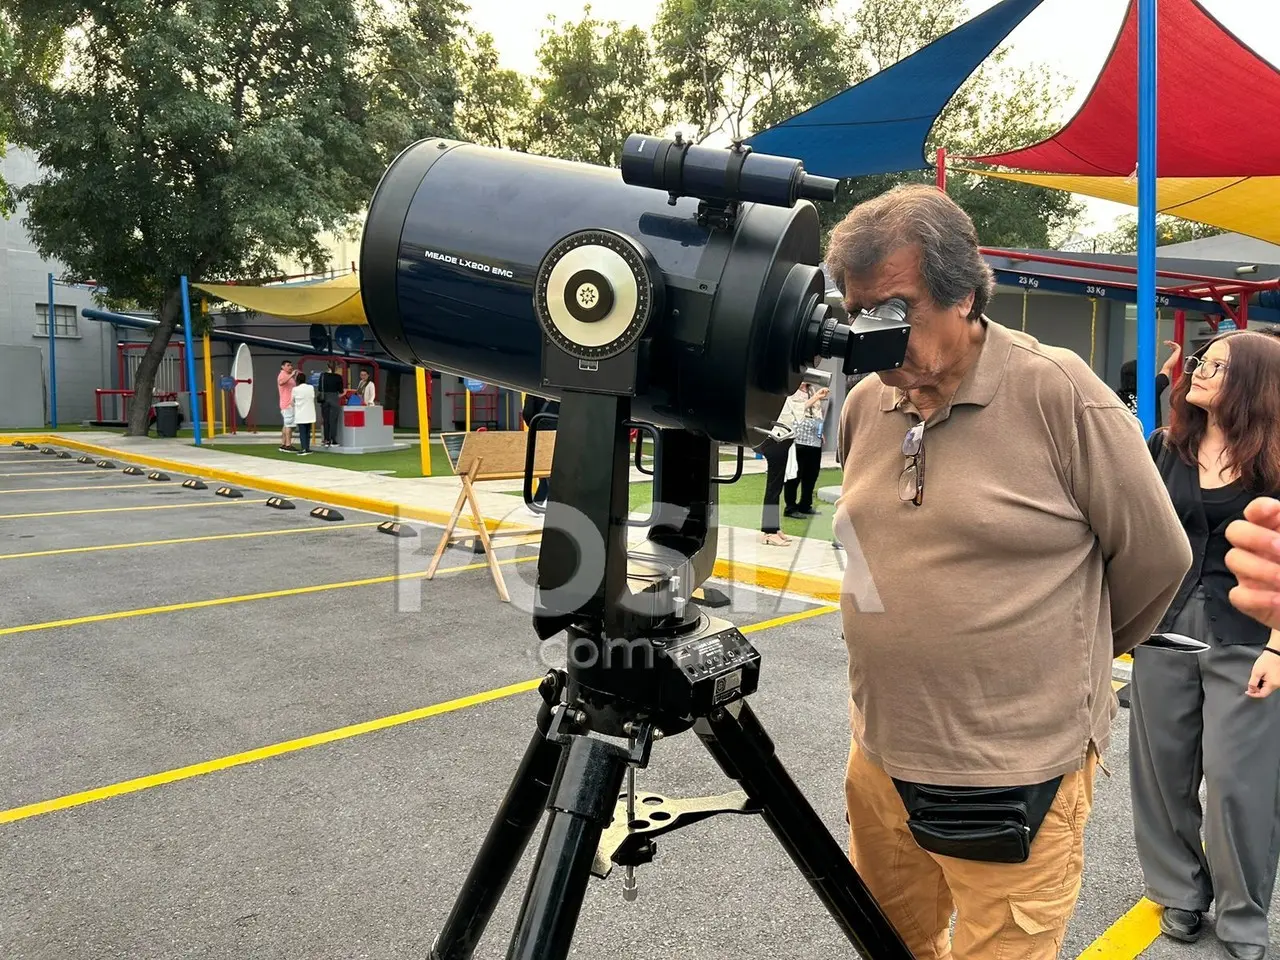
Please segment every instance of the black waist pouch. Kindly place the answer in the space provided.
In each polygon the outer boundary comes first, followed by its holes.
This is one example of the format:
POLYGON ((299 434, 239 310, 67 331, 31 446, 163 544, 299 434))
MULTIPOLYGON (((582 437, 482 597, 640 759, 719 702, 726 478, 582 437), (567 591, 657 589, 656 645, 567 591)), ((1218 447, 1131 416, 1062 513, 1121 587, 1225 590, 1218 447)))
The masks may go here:
POLYGON ((1062 776, 1031 786, 985 788, 924 785, 893 779, 908 813, 908 825, 919 847, 932 853, 961 859, 1000 863, 1020 863, 1028 860, 1031 845, 1057 794, 1062 776))

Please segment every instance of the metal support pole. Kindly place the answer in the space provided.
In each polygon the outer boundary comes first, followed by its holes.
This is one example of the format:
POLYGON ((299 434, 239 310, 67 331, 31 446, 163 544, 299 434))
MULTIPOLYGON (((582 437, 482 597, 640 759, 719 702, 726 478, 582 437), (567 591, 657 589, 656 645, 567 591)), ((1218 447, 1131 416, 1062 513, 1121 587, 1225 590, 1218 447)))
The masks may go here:
POLYGON ((946 152, 945 148, 938 148, 937 152, 936 175, 936 183, 939 190, 946 193, 946 152))
POLYGON ((432 476, 432 468, 431 461, 429 411, 427 395, 427 379, 426 372, 421 366, 415 366, 415 380, 417 399, 417 408, 419 425, 420 457, 422 476, 427 477, 432 476))
MULTIPOLYGON (((1185 332, 1186 310, 1174 310, 1174 319, 1173 338, 1182 350, 1185 356, 1186 339, 1185 332)), ((1171 384, 1177 384, 1182 374, 1182 364, 1180 363, 1174 369, 1171 384)))
POLYGON ((1139 65, 1138 104, 1139 125, 1138 136, 1138 200, 1137 380, 1138 415, 1147 436, 1155 429, 1154 377, 1156 369, 1156 263, 1157 151, 1157 0, 1138 0, 1139 65))
POLYGON ((48 277, 47 312, 49 359, 49 403, 50 425, 54 430, 58 427, 57 408, 56 373, 55 304, 54 292, 55 282, 53 274, 49 272, 48 277))
POLYGON ((203 335, 203 362, 205 385, 206 403, 208 422, 208 437, 212 440, 215 436, 215 410, 213 401, 214 391, 212 372, 211 349, 211 339, 207 331, 203 335))
POLYGON ((187 384, 190 399, 191 415, 195 445, 200 446, 202 442, 201 418, 199 405, 192 336, 188 281, 184 274, 180 280, 184 330, 186 373, 187 384))

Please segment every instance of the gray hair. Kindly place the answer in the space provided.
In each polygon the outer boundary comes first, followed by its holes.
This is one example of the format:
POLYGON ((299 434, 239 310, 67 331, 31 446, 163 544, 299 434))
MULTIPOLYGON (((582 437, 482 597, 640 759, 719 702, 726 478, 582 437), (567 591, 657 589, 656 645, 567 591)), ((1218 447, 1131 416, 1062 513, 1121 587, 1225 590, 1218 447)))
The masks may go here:
POLYGON ((932 299, 943 307, 955 306, 972 293, 974 298, 967 319, 980 320, 994 292, 994 275, 981 253, 972 219, 953 199, 933 186, 901 185, 855 207, 831 233, 826 261, 836 285, 843 292, 845 274, 863 277, 899 248, 915 246, 919 252, 921 277, 932 299))

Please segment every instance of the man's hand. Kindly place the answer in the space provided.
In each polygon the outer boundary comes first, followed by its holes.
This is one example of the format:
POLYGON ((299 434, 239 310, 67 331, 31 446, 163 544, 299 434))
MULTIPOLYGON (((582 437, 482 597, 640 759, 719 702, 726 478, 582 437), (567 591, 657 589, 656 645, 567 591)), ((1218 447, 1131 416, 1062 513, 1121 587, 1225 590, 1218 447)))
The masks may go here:
MULTIPOLYGON (((1244 519, 1231 522, 1225 534, 1233 547, 1226 555, 1227 566, 1237 578, 1238 585, 1229 592, 1230 601, 1237 609, 1274 630, 1280 630, 1280 501, 1270 498, 1255 498, 1245 509, 1244 519)), ((1280 656, 1264 653, 1263 656, 1280 662, 1280 656)), ((1260 669, 1255 665, 1255 679, 1260 669)))

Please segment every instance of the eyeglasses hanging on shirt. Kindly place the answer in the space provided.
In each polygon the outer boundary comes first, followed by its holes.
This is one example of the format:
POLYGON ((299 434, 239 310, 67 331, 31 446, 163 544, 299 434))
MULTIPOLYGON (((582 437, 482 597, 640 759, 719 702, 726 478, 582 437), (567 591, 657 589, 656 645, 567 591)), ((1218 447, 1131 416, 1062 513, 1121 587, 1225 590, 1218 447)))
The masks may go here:
POLYGON ((910 428, 905 435, 902 446, 902 454, 909 459, 899 478, 898 489, 900 499, 918 506, 922 505, 924 493, 925 460, 924 451, 924 421, 920 421, 910 428))

